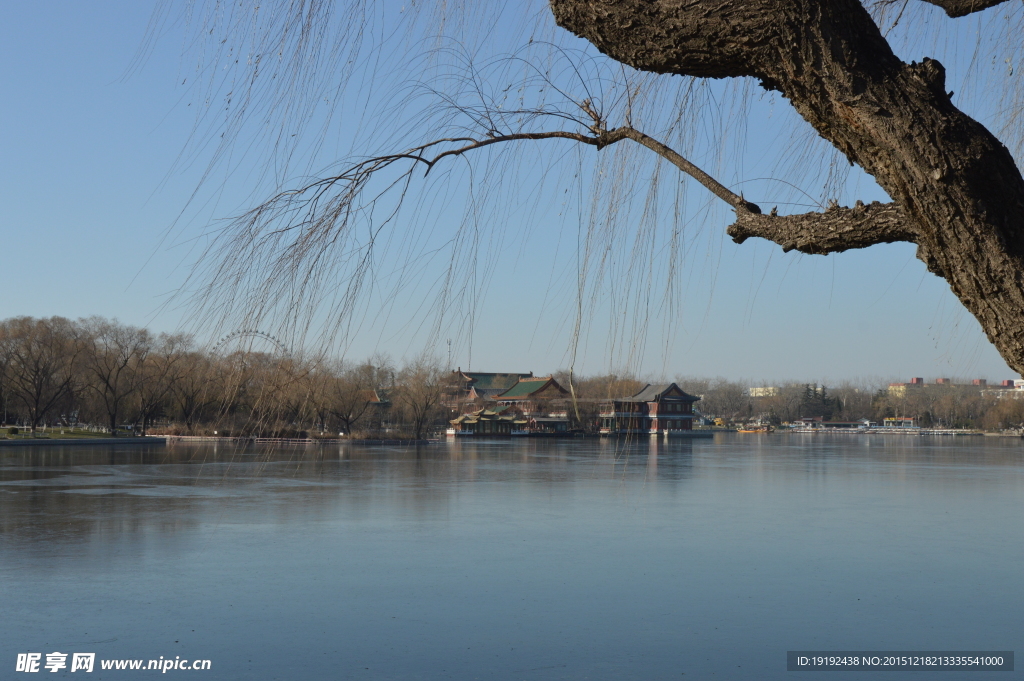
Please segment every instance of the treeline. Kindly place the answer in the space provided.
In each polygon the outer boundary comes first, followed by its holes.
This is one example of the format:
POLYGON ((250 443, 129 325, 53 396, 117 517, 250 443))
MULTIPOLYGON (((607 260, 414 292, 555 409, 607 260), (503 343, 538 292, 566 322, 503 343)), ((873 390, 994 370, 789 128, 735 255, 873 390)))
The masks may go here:
POLYGON ((794 384, 778 387, 776 395, 748 398, 747 413, 759 415, 765 421, 776 423, 810 417, 849 421, 865 419, 880 423, 887 417, 914 417, 922 427, 986 429, 990 430, 1017 429, 1024 427, 1024 399, 1016 399, 1021 394, 1014 391, 987 390, 971 385, 933 384, 895 394, 889 393, 888 382, 878 386, 845 384, 830 389, 823 386, 794 384))
MULTIPOLYGON (((864 419, 879 423, 887 417, 915 417, 923 427, 968 428, 993 430, 1024 429, 1024 399, 1015 399, 1023 393, 984 389, 972 385, 930 384, 921 388, 910 388, 897 395, 890 394, 887 381, 872 383, 843 382, 833 387, 797 382, 776 385, 761 391, 769 394, 753 395, 748 383, 717 379, 681 377, 673 380, 685 391, 702 398, 694 407, 699 413, 709 418, 720 418, 731 424, 757 422, 777 425, 805 418, 819 418, 835 421, 856 421, 864 419)), ((576 394, 583 402, 579 405, 580 427, 595 418, 600 400, 635 393, 648 383, 665 382, 672 379, 644 380, 631 376, 607 375, 598 377, 576 378, 574 385, 576 394)), ((563 386, 569 386, 567 371, 555 375, 563 386)))
MULTIPOLYGON (((772 389, 775 394, 763 397, 750 395, 750 389, 746 383, 717 378, 712 379, 687 377, 643 380, 638 377, 611 374, 593 377, 576 378, 573 383, 577 397, 581 400, 580 411, 581 421, 587 421, 590 412, 595 419, 602 400, 636 393, 649 383, 662 383, 673 381, 685 391, 702 398, 695 405, 695 410, 709 419, 720 418, 732 424, 754 421, 777 424, 794 421, 806 417, 822 417, 829 420, 857 420, 863 418, 882 418, 890 411, 882 402, 884 391, 872 386, 845 383, 835 388, 828 388, 811 384, 794 383, 772 389)), ((561 372, 555 376, 563 386, 569 387, 568 372, 561 372)))
POLYGON ((127 425, 137 433, 208 434, 266 437, 303 437, 320 435, 400 433, 419 438, 448 417, 442 402, 448 375, 437 362, 421 358, 396 367, 387 357, 379 356, 365 362, 321 361, 257 352, 215 353, 198 346, 190 336, 182 334, 152 334, 148 330, 97 317, 75 321, 59 317, 40 319, 21 317, 0 321, 0 397, 5 425, 22 425, 34 431, 43 426, 100 424, 114 434, 127 425))
MULTIPOLYGON (((483 405, 461 404, 451 398, 457 392, 451 371, 427 355, 398 365, 382 354, 361 362, 329 361, 261 352, 216 353, 200 346, 187 334, 158 334, 103 318, 81 319, 17 317, 0 321, 0 399, 4 425, 22 425, 35 431, 41 426, 96 424, 114 433, 126 425, 137 433, 210 434, 266 437, 347 436, 404 436, 418 438, 443 429, 458 412, 483 405)), ((753 397, 746 383, 683 377, 675 380, 685 391, 703 398, 695 405, 700 414, 734 423, 758 421, 778 424, 808 417, 851 421, 866 418, 877 421, 889 416, 915 416, 923 426, 1000 429, 1024 427, 1024 400, 984 393, 974 386, 932 385, 893 396, 881 385, 845 383, 834 387, 792 383, 753 397)), ((634 394, 648 382, 632 375, 572 376, 564 371, 554 374, 560 384, 573 392, 567 410, 572 429, 595 430, 602 400, 634 394)))

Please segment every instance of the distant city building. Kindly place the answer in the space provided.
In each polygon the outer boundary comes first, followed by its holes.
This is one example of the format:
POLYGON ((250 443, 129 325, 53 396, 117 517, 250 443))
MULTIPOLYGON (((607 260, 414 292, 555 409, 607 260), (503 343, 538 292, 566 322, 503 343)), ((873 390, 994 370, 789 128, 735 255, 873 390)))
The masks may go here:
POLYGON ((748 393, 750 397, 774 397, 780 394, 779 388, 772 386, 763 386, 759 387, 750 387, 748 393))
POLYGON ((1002 381, 999 388, 994 387, 982 391, 983 395, 1003 398, 1024 399, 1024 380, 1020 379, 1002 381))
POLYGON ((1024 380, 1018 379, 1013 380, 1002 380, 998 387, 994 386, 981 390, 981 395, 1002 398, 1024 399, 1024 380))
POLYGON ((1002 380, 998 387, 988 387, 986 379, 974 379, 968 384, 955 384, 948 378, 937 378, 934 384, 925 383, 924 379, 920 377, 914 377, 907 383, 890 383, 887 390, 890 396, 896 398, 902 398, 907 396, 909 390, 925 389, 938 387, 949 388, 954 386, 965 387, 971 387, 979 390, 984 394, 1016 389, 1021 389, 1024 395, 1024 381, 1018 380, 1002 380))
POLYGON ((906 383, 890 383, 887 391, 890 397, 901 398, 905 397, 907 385, 906 383))

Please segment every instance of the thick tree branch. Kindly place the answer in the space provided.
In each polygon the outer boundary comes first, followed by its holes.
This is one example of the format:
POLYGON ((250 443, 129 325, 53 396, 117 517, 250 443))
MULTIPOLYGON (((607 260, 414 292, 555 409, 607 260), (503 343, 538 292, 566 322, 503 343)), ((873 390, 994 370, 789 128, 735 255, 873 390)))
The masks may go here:
MULTIPOLYGON (((594 146, 601 149, 626 139, 631 140, 648 148, 667 160, 735 209, 754 214, 762 212, 758 206, 730 190, 668 146, 630 126, 626 126, 605 130, 599 117, 590 107, 589 102, 584 102, 581 107, 595 119, 591 135, 575 132, 561 131, 497 134, 479 140, 472 138, 447 138, 417 147, 405 153, 380 158, 394 160, 407 159, 426 164, 428 173, 441 159, 462 155, 472 150, 503 142, 527 140, 566 139, 594 146), (461 146, 441 152, 429 158, 425 153, 441 143, 466 142, 461 146)), ((332 179, 341 179, 346 176, 340 176, 332 179)))
POLYGON ((924 2, 935 5, 943 9, 949 17, 953 18, 962 17, 1006 2, 1006 0, 921 0, 924 2))
POLYGON ((610 136, 619 134, 640 144, 650 149, 672 163, 683 172, 695 179, 713 193, 738 211, 742 211, 748 214, 760 214, 761 210, 757 205, 746 200, 725 187, 669 147, 637 130, 627 126, 609 132, 610 136))
MULTIPOLYGON (((480 140, 465 138, 444 140, 469 142, 462 146, 444 151, 429 159, 418 154, 437 143, 424 146, 401 158, 412 158, 428 165, 428 170, 445 157, 461 155, 469 151, 496 143, 522 140, 567 139, 595 146, 600 149, 625 139, 631 140, 653 151, 699 182, 710 191, 735 209, 737 221, 726 230, 738 245, 751 237, 759 237, 778 243, 785 252, 796 250, 809 254, 826 254, 867 247, 881 243, 904 242, 917 243, 920 239, 897 204, 873 202, 867 205, 859 202, 852 208, 833 205, 823 212, 784 216, 778 216, 774 210, 768 215, 762 215, 760 207, 736 194, 666 145, 630 126, 604 131, 601 120, 587 101, 581 106, 594 120, 593 135, 562 131, 497 135, 480 140)), ((919 246, 918 256, 928 265, 929 270, 941 275, 939 265, 924 246, 919 246)))
MULTIPOLYGON (((825 254, 867 247, 881 243, 904 242, 917 243, 920 239, 897 204, 873 202, 867 205, 859 202, 852 208, 833 205, 822 213, 779 216, 773 211, 768 215, 762 215, 760 207, 736 194, 666 145, 630 126, 604 130, 599 117, 585 101, 581 107, 594 118, 593 135, 561 131, 497 135, 481 140, 459 138, 468 143, 454 149, 447 150, 429 159, 419 156, 419 152, 435 145, 427 145, 402 158, 415 158, 431 167, 445 157, 461 155, 469 151, 496 143, 520 140, 567 139, 603 148, 627 138, 653 151, 699 182, 710 191, 736 210, 736 222, 727 229, 728 233, 738 245, 751 237, 759 237, 778 243, 785 252, 796 250, 809 254, 825 254)), ((918 255, 936 274, 941 274, 937 263, 921 245, 918 255)))
POLYGON ((771 20, 777 12, 775 0, 748 0, 739 3, 728 0, 708 0, 704 2, 687 2, 635 0, 550 0, 551 9, 558 24, 589 41, 606 54, 637 69, 661 73, 682 73, 698 77, 720 78, 753 75, 760 58, 768 56, 769 48, 765 38, 771 36, 771 20))
POLYGON ((778 243, 785 252, 795 250, 810 254, 825 254, 867 247, 878 244, 904 241, 917 242, 917 236, 909 227, 901 209, 895 205, 876 202, 866 205, 859 201, 854 208, 832 206, 822 213, 808 213, 796 215, 778 216, 773 212, 767 215, 759 215, 737 210, 736 222, 726 230, 736 243, 742 243, 750 237, 759 237, 778 243))

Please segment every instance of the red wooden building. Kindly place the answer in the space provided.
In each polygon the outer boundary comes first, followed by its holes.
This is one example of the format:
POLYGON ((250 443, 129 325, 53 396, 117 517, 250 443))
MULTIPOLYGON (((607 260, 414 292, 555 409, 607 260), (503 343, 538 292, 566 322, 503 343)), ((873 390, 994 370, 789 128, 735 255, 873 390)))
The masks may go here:
POLYGON ((659 435, 688 434, 692 431, 693 403, 701 398, 686 393, 674 383, 653 385, 649 384, 642 390, 633 396, 610 400, 603 404, 599 415, 601 434, 642 434, 659 435))

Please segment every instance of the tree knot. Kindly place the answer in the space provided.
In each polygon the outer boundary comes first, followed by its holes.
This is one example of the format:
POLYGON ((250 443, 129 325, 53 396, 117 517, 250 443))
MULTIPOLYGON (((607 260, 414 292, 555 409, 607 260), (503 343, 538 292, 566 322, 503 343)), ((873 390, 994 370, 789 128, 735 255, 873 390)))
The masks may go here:
POLYGON ((945 95, 945 81, 946 71, 944 66, 937 60, 930 58, 926 58, 919 62, 912 62, 909 67, 913 74, 926 84, 930 88, 940 92, 945 95))

